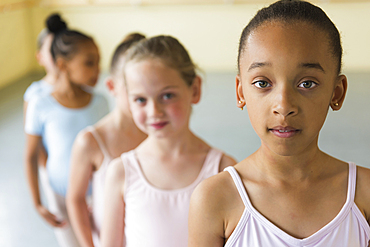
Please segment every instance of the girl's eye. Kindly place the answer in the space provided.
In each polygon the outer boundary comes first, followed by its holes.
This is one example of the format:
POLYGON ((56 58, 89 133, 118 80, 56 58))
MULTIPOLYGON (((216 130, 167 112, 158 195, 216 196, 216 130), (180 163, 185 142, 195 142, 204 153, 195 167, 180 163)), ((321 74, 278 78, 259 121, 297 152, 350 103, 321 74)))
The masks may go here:
POLYGON ((136 98, 134 101, 139 104, 144 104, 146 101, 146 99, 144 98, 136 98))
POLYGON ((313 81, 305 81, 303 82, 298 85, 298 87, 302 88, 306 88, 307 89, 312 88, 316 86, 318 86, 316 85, 318 84, 313 81))
POLYGON ((265 81, 259 80, 261 81, 257 81, 253 83, 255 87, 256 86, 258 88, 264 88, 271 87, 271 84, 265 81))
POLYGON ((172 93, 167 93, 165 94, 164 94, 162 98, 165 100, 169 100, 173 98, 174 98, 175 95, 172 93))
POLYGON ((86 66, 91 67, 95 66, 94 65, 94 62, 90 61, 88 61, 87 63, 86 61, 86 66))

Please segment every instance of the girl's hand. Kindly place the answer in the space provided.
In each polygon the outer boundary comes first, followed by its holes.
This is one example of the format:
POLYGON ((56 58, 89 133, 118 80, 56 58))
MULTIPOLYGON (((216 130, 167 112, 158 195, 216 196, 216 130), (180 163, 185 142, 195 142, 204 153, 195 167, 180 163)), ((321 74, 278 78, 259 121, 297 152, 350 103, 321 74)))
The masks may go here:
POLYGON ((56 216, 49 212, 44 206, 41 205, 37 207, 37 209, 38 213, 51 225, 54 227, 62 227, 66 226, 67 222, 64 220, 58 220, 56 216))

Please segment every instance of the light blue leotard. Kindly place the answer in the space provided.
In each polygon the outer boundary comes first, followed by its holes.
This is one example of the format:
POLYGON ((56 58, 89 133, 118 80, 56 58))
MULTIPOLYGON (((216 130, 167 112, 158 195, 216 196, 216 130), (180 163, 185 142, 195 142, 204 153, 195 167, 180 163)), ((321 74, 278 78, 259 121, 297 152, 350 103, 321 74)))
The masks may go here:
POLYGON ((54 86, 41 79, 42 80, 36 81, 34 81, 27 89, 24 94, 23 98, 25 102, 29 102, 33 97, 41 96, 43 95, 50 94, 53 90, 54 86))
POLYGON ((89 104, 84 107, 76 109, 65 107, 58 103, 50 94, 32 98, 29 103, 26 115, 25 132, 31 135, 41 136, 48 154, 47 165, 47 170, 50 184, 54 191, 62 196, 66 195, 68 183, 71 152, 73 143, 79 131, 90 125, 94 124, 105 115, 109 112, 107 100, 102 95, 94 94, 89 104))

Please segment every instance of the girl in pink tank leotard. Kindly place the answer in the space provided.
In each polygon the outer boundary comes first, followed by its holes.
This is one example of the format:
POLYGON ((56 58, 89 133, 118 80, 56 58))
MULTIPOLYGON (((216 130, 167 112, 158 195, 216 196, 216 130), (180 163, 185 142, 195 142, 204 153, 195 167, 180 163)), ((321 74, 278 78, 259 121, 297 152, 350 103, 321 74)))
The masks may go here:
POLYGON ((70 216, 70 220, 79 242, 81 246, 100 246, 100 233, 103 217, 105 175, 110 162, 121 154, 134 148, 146 138, 146 134, 140 131, 133 122, 131 113, 129 109, 122 68, 125 62, 125 56, 127 49, 140 40, 146 37, 137 33, 133 33, 128 35, 116 49, 113 56, 111 63, 110 75, 106 81, 106 85, 111 93, 116 99, 116 106, 114 110, 93 126, 91 126, 80 132, 75 141, 72 152, 71 165, 71 172, 69 188, 67 195, 67 208, 70 216), (92 201, 91 210, 92 210, 91 221, 88 205, 85 198, 88 189, 90 178, 92 183, 92 201))
POLYGON ((318 148, 318 137, 329 110, 337 111, 342 107, 347 87, 347 78, 341 74, 341 64, 342 50, 339 33, 336 27, 321 9, 305 1, 291 0, 282 0, 260 10, 244 29, 240 40, 238 62, 239 73, 236 77, 237 106, 242 109, 246 105, 251 123, 261 140, 261 145, 257 151, 233 167, 229 167, 223 172, 201 183, 192 195, 189 216, 189 247, 298 247, 302 246, 313 247, 365 247, 369 245, 370 231, 370 170, 333 158, 318 148))
POLYGON ((103 224, 101 235, 102 246, 110 247, 121 246, 125 243, 127 247, 155 247, 170 246, 183 247, 187 246, 188 231, 187 231, 190 197, 197 184, 228 166, 235 164, 234 160, 211 147, 191 132, 189 128, 189 119, 191 114, 192 106, 200 100, 201 90, 201 80, 195 71, 195 67, 184 47, 175 38, 168 36, 159 36, 140 41, 129 50, 126 59, 124 73, 130 108, 136 125, 144 132, 148 134, 148 138, 132 151, 123 154, 112 162, 107 172, 105 196, 105 208, 103 224))

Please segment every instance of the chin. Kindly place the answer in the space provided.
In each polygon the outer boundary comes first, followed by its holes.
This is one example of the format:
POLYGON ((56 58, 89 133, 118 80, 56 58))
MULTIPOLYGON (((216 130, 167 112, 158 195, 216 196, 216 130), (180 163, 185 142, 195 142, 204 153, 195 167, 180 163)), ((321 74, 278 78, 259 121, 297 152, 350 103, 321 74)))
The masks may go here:
POLYGON ((302 152, 298 149, 296 145, 290 145, 280 144, 280 145, 269 147, 267 147, 267 150, 273 154, 278 156, 287 157, 295 156, 302 152))

